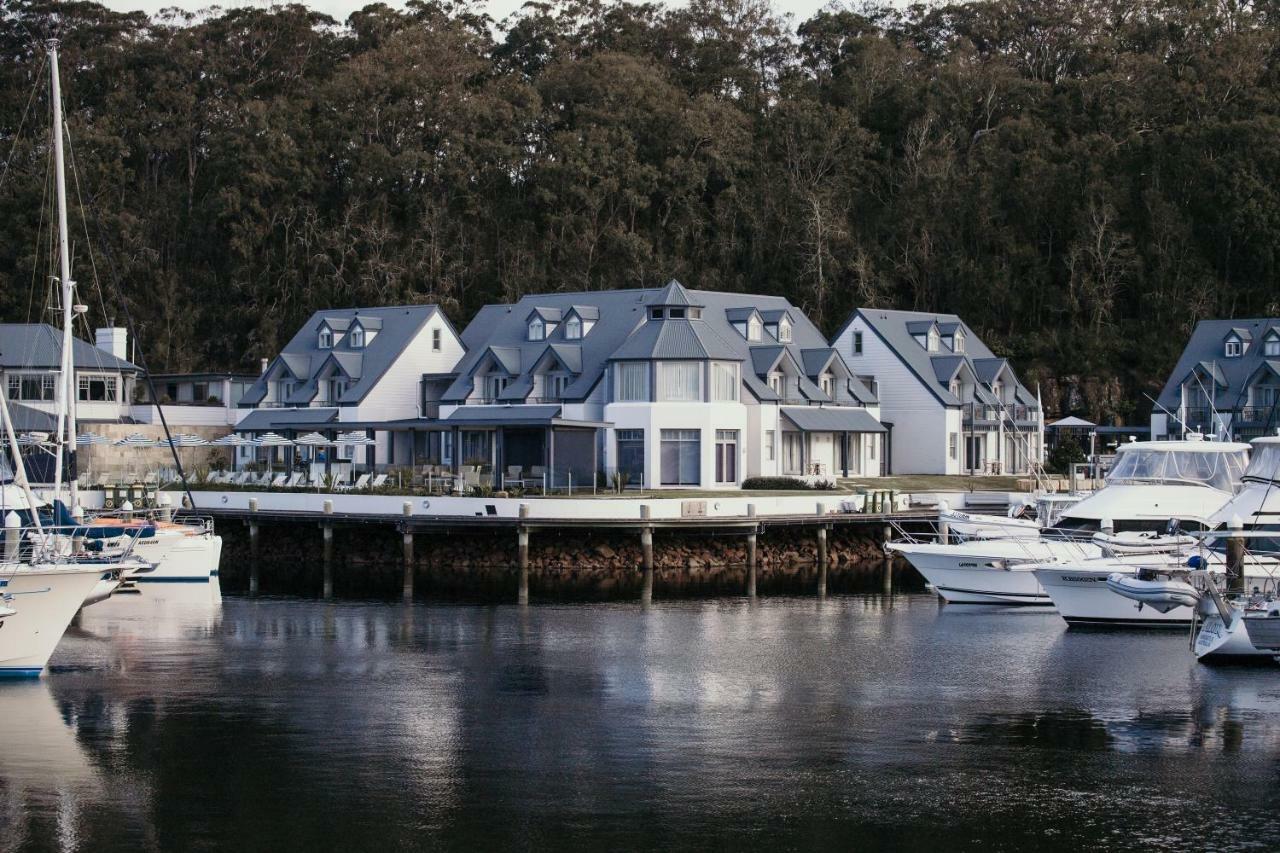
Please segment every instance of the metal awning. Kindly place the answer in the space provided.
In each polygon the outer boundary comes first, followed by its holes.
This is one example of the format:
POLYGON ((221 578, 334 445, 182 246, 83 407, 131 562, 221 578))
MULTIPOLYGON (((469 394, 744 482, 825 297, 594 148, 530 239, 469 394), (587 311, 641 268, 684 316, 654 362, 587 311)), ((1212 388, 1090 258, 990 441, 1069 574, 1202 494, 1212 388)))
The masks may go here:
POLYGON ((234 428, 234 432, 258 432, 288 430, 302 430, 309 431, 337 422, 338 408, 320 408, 298 409, 288 409, 259 409, 252 411, 238 422, 234 428))
POLYGON ((806 432, 842 432, 863 433, 886 432, 885 427, 864 408, 848 407, 782 407, 782 414, 800 430, 806 432))

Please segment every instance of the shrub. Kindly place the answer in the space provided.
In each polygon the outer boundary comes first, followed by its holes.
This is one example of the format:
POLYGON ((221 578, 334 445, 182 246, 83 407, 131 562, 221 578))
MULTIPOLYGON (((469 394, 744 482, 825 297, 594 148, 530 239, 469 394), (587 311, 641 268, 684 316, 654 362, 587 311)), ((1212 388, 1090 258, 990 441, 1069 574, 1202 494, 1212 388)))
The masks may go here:
POLYGON ((744 480, 742 484, 742 489, 755 490, 834 490, 837 486, 835 479, 829 475, 805 476, 804 477, 790 476, 769 476, 751 477, 744 480))

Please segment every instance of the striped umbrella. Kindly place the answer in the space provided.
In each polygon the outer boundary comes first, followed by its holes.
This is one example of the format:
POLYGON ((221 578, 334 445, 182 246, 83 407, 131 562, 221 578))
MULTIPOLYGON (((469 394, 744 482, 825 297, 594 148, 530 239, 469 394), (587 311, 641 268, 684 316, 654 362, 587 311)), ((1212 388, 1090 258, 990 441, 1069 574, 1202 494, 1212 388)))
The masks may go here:
POLYGON ((192 434, 181 434, 173 435, 170 441, 162 443, 168 443, 175 447, 199 447, 208 446, 210 442, 199 436, 192 434))
POLYGON ((375 446, 377 442, 362 432, 349 432, 338 435, 337 444, 365 446, 375 446))
POLYGON ((17 441, 20 445, 25 445, 30 446, 50 444, 50 434, 42 432, 27 432, 18 436, 17 441))
POLYGON ((118 447, 139 448, 153 448, 159 446, 158 441, 140 433, 133 433, 126 437, 115 441, 113 445, 118 447))
POLYGON ((294 442, 289 439, 274 432, 269 432, 264 434, 257 439, 258 446, 267 447, 282 447, 293 446, 294 442))
POLYGON ((312 432, 295 439, 294 443, 301 446, 320 447, 331 447, 336 446, 336 442, 324 436, 317 432, 312 432))
POLYGON ((103 446, 111 443, 107 437, 99 434, 89 433, 83 433, 77 436, 76 441, 77 445, 86 446, 103 446))

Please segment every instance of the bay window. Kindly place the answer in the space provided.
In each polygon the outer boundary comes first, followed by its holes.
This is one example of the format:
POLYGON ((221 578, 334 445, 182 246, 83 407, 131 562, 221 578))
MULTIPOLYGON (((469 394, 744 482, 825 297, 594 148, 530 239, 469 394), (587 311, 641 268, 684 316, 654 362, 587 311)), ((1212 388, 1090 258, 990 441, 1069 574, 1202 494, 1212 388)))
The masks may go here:
POLYGON ((647 402, 649 398, 649 364, 645 362, 623 362, 616 364, 614 400, 620 402, 647 402))
POLYGON ((738 365, 730 362, 713 362, 711 366, 711 388, 713 401, 734 401, 738 400, 739 379, 738 374, 738 365))
POLYGON ((702 387, 702 362, 663 362, 659 364, 659 375, 660 399, 664 401, 699 401, 703 400, 702 387))
POLYGON ((700 485, 700 431, 696 429, 663 429, 660 434, 661 438, 661 485, 700 485))

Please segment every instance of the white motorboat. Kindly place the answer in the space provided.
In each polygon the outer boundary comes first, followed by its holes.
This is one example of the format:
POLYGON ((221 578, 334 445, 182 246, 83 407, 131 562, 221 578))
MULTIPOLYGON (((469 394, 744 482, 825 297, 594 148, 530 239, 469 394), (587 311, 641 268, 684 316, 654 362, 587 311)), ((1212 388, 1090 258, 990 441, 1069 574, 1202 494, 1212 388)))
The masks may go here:
POLYGON ((127 576, 126 579, 138 583, 212 583, 218 579, 222 541, 214 532, 211 520, 196 519, 190 522, 176 522, 159 519, 144 519, 98 516, 89 523, 89 530, 96 528, 122 532, 101 540, 103 548, 124 547, 126 539, 132 538, 133 553, 154 566, 152 570, 127 576), (145 530, 147 535, 133 535, 139 530, 145 530))
POLYGON ((0 583, 6 596, 12 598, 15 614, 3 618, 3 628, 0 632, 0 676, 16 676, 29 677, 40 675, 70 622, 101 579, 104 567, 100 564, 71 563, 67 564, 20 564, 0 563, 0 583))
POLYGON ((1161 536, 1173 520, 1188 531, 1207 529, 1213 515, 1230 499, 1244 471, 1249 449, 1248 444, 1186 440, 1130 443, 1121 447, 1104 488, 1067 509, 1055 525, 1041 529, 1035 538, 1010 537, 958 543, 905 541, 890 543, 887 548, 904 555, 947 603, 1049 605, 1054 603, 1033 572, 1044 564, 1075 563, 1128 554, 1174 553, 1190 544, 1186 536, 1161 536))

